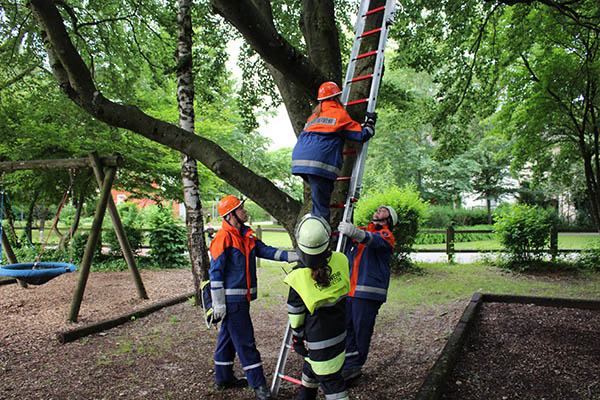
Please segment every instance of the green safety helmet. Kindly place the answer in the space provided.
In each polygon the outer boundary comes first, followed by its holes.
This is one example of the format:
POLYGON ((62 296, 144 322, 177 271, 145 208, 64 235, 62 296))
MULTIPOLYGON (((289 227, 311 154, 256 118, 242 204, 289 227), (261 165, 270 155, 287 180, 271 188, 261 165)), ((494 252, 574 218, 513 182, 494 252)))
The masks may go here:
POLYGON ((320 255, 327 251, 331 234, 331 229, 329 224, 323 217, 307 214, 301 220, 298 224, 295 230, 295 237, 298 245, 298 249, 304 254, 310 256, 315 256, 320 255))
POLYGON ((392 219, 392 225, 389 227, 392 228, 396 225, 398 221, 398 217, 396 211, 391 206, 383 205, 381 205, 387 209, 390 215, 391 221, 392 219))

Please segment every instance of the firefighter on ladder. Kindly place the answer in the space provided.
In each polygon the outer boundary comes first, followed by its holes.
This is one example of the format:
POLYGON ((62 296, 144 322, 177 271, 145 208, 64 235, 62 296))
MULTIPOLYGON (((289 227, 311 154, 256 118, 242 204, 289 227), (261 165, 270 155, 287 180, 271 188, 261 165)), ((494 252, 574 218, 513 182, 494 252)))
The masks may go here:
POLYGON ((348 333, 346 343, 346 357, 342 372, 346 381, 354 380, 362 375, 362 367, 366 361, 368 354, 376 317, 381 306, 386 300, 390 277, 390 262, 395 243, 395 239, 392 230, 398 219, 396 211, 390 206, 380 205, 373 215, 372 222, 365 228, 357 228, 352 223, 341 221, 338 228, 339 232, 353 239, 352 246, 348 246, 346 253, 349 259, 350 271, 350 290, 348 294, 346 328, 348 333))
POLYGON ((302 373, 302 383, 297 399, 302 400, 316 399, 319 384, 325 393, 325 398, 342 400, 349 399, 341 369, 345 359, 346 317, 346 295, 349 289, 348 260, 344 254, 328 250, 331 232, 329 224, 321 217, 308 214, 298 223, 295 234, 298 246, 296 251, 300 259, 299 263, 286 277, 284 281, 290 286, 287 304, 294 350, 304 358, 302 373))
POLYGON ((217 390, 249 386, 254 389, 256 398, 261 400, 272 399, 267 388, 260 355, 255 344, 254 333, 249 311, 251 301, 257 298, 256 257, 281 261, 294 262, 299 259, 295 252, 290 252, 266 245, 254 236, 252 229, 244 224, 249 220, 242 201, 230 194, 218 202, 218 212, 223 219, 222 229, 218 231, 210 246, 211 265, 209 271, 214 319, 222 321, 215 353, 215 374, 217 390), (247 379, 234 377, 233 365, 236 351, 247 379))
POLYGON ((308 119, 303 130, 299 136, 292 153, 292 174, 301 176, 311 187, 312 214, 322 216, 328 223, 330 218, 330 205, 334 182, 341 171, 343 163, 343 149, 345 139, 361 142, 366 142, 375 134, 376 113, 367 112, 363 126, 351 118, 341 102, 341 97, 342 92, 335 82, 325 82, 319 87, 317 99, 319 102, 308 119))

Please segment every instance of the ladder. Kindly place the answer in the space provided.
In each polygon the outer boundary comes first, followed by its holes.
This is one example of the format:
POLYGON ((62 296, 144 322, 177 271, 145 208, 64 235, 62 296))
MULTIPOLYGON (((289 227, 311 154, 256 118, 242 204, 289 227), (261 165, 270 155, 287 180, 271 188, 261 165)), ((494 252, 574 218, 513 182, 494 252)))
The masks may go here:
MULTIPOLYGON (((388 35, 388 31, 393 22, 395 11, 395 0, 387 0, 384 6, 370 9, 371 0, 361 0, 358 16, 354 28, 355 37, 341 95, 342 103, 346 106, 363 103, 367 104, 366 112, 374 112, 378 93, 383 71, 384 53, 388 35), (367 98, 348 101, 351 86, 355 82, 361 81, 371 79, 370 93, 367 98), (367 57, 376 57, 374 68, 371 74, 354 77, 357 61, 367 57), (377 49, 360 54, 359 52, 363 38, 375 34, 379 34, 377 49), (368 16, 383 13, 382 23, 381 27, 365 32, 366 21, 368 16)), ((359 199, 362 186, 362 180, 368 147, 368 141, 361 144, 357 151, 344 152, 344 155, 357 154, 350 177, 338 177, 338 181, 350 181, 346 204, 332 205, 332 207, 344 207, 342 221, 352 221, 354 205, 359 199)), ((301 386, 301 381, 285 374, 285 367, 289 353, 292 348, 292 331, 288 321, 273 379, 271 386, 271 393, 273 397, 277 396, 281 384, 284 380, 301 386)), ((336 251, 342 251, 345 247, 346 237, 340 234, 337 245, 336 251)))

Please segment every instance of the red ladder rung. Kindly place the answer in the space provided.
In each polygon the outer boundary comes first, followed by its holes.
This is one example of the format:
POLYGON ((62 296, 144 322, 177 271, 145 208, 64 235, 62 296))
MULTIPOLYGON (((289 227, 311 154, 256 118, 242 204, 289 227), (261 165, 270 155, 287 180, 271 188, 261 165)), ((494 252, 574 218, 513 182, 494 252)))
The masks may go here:
POLYGON ((364 32, 360 37, 362 38, 369 35, 373 34, 378 33, 383 29, 381 28, 377 28, 370 31, 364 32))
POLYGON ((344 176, 342 177, 338 177, 337 176, 336 181, 348 181, 352 178, 348 176, 344 176))
POLYGON ((286 380, 293 383, 298 385, 302 385, 302 382, 299 380, 295 378, 285 375, 281 375, 280 377, 284 380, 286 380))
POLYGON ((345 206, 345 204, 338 203, 336 204, 332 204, 331 203, 330 208, 344 208, 345 206))
POLYGON ((381 6, 381 7, 376 8, 369 11, 364 15, 369 15, 385 10, 385 6, 381 6))
POLYGON ((357 151, 355 150, 347 150, 342 152, 343 155, 353 155, 357 153, 357 151))
POLYGON ((378 50, 375 50, 368 52, 358 55, 355 59, 360 59, 368 57, 374 55, 376 55, 377 51, 378 50))
POLYGON ((358 77, 352 79, 351 82, 355 82, 372 78, 373 74, 369 74, 365 75, 358 77))
POLYGON ((361 103, 365 103, 369 100, 366 98, 365 99, 361 99, 348 102, 345 104, 348 106, 361 103))

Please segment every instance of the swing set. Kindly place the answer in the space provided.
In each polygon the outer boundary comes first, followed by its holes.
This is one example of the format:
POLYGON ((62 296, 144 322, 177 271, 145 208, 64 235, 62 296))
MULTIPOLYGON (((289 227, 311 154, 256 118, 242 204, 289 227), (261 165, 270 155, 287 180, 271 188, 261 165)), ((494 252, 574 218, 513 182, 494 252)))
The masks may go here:
MULTIPOLYGON (((78 282, 74 292, 68 319, 73 322, 77 320, 94 253, 97 247, 102 227, 102 221, 107 209, 112 221, 114 229, 137 290, 138 297, 142 299, 149 299, 144 286, 115 204, 111 196, 111 190, 118 166, 122 165, 122 157, 116 152, 112 157, 100 158, 96 152, 91 152, 87 158, 6 162, 0 162, 0 173, 22 170, 57 169, 66 168, 72 171, 82 168, 92 168, 100 190, 100 196, 98 201, 94 218, 79 270, 78 282)), ((70 186, 67 190, 59 207, 52 227, 35 262, 29 263, 19 263, 4 231, 2 225, 4 210, 5 192, 3 186, 0 198, 0 263, 3 250, 10 264, 6 265, 0 265, 0 276, 15 278, 21 287, 26 288, 27 284, 40 285, 62 274, 78 270, 74 264, 58 262, 43 262, 39 261, 50 236, 57 224, 60 213, 73 187, 75 174, 73 172, 70 186)))

